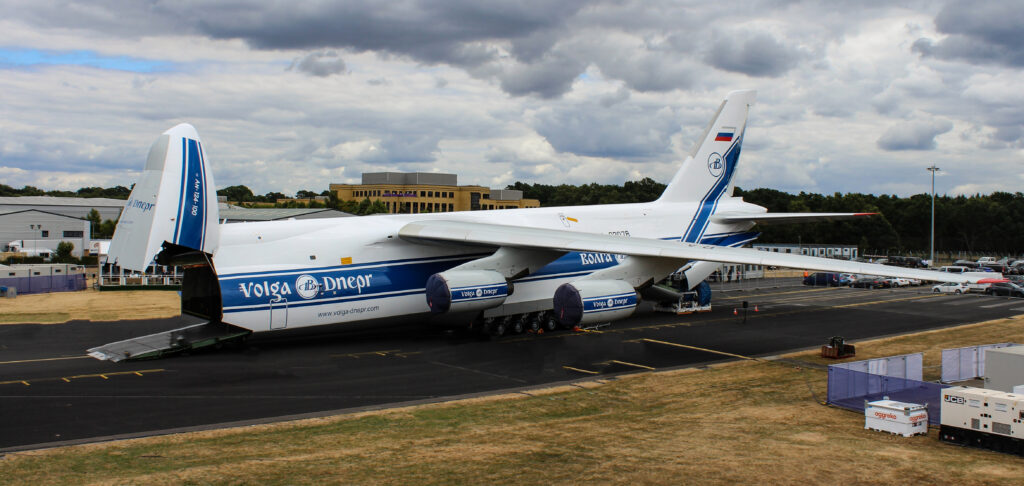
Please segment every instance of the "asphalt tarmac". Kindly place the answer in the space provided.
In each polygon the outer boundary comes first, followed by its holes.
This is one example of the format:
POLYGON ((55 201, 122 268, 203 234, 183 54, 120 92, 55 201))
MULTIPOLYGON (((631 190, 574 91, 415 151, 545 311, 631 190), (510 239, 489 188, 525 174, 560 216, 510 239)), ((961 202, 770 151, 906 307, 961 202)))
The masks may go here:
POLYGON ((974 295, 933 295, 925 288, 889 290, 807 288, 798 286, 756 289, 734 284, 714 287, 716 294, 712 312, 679 316, 646 310, 593 332, 560 331, 540 335, 524 334, 493 340, 430 327, 389 329, 355 335, 337 334, 271 341, 158 360, 110 363, 84 356, 85 348, 188 325, 185 319, 108 322, 73 321, 62 325, 0 325, 0 452, 313 416, 515 390, 631 372, 691 366, 729 359, 722 355, 673 345, 678 344, 749 356, 762 356, 822 345, 834 334, 853 340, 966 324, 1024 313, 1024 300, 974 295), (749 304, 745 322, 741 302, 749 304))

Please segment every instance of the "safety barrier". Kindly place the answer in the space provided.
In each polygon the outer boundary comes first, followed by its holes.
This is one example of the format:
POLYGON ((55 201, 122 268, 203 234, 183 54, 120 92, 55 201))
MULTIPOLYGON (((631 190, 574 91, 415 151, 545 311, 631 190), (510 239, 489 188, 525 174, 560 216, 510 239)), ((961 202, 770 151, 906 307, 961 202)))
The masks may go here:
POLYGON ((880 375, 833 366, 828 367, 828 404, 856 411, 863 411, 866 402, 884 399, 886 397, 893 400, 927 405, 930 425, 939 425, 941 418, 941 390, 950 386, 946 385, 904 378, 880 375))
POLYGON ((985 372, 985 352, 989 349, 993 349, 1018 346, 1014 343, 997 343, 992 344, 946 349, 942 350, 942 361, 941 382, 948 383, 984 377, 985 372))

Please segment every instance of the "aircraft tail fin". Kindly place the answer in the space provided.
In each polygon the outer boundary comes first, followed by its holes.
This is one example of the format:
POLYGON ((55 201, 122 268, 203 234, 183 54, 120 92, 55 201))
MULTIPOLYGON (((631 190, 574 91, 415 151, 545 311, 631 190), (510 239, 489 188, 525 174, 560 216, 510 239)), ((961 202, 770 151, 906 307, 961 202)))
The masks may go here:
POLYGON ((742 142, 746 127, 749 107, 753 104, 756 98, 756 90, 742 90, 729 93, 702 135, 659 199, 663 202, 696 202, 714 205, 720 198, 731 196, 734 185, 733 179, 735 175, 742 142))
POLYGON ((218 205, 213 176, 196 130, 190 124, 179 124, 162 134, 150 148, 144 171, 134 187, 117 224, 108 255, 108 261, 133 270, 143 270, 164 247, 174 245, 178 247, 213 254, 219 245, 218 205))

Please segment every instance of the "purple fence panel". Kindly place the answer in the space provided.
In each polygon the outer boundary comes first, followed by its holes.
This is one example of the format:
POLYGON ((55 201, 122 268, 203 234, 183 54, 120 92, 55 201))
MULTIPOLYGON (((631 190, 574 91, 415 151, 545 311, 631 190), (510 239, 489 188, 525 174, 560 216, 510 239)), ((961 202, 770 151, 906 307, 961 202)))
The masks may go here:
POLYGON ((836 367, 828 366, 828 404, 856 411, 863 411, 867 402, 888 398, 893 400, 927 405, 930 425, 939 425, 941 417, 941 390, 950 386, 941 384, 873 374, 836 367))
POLYGON ((14 277, 0 278, 0 287, 14 287, 19 295, 26 294, 54 292, 57 291, 73 291, 84 290, 86 286, 85 274, 71 274, 69 275, 44 275, 24 277, 14 277))

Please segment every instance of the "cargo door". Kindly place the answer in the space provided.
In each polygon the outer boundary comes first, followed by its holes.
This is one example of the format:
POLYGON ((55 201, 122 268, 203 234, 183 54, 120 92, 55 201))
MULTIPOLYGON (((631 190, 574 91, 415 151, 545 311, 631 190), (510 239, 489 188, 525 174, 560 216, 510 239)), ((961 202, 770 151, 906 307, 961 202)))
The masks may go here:
POLYGON ((287 327, 288 308, 287 301, 283 299, 279 301, 270 301, 270 321, 269 326, 271 330, 279 329, 283 329, 287 327))

